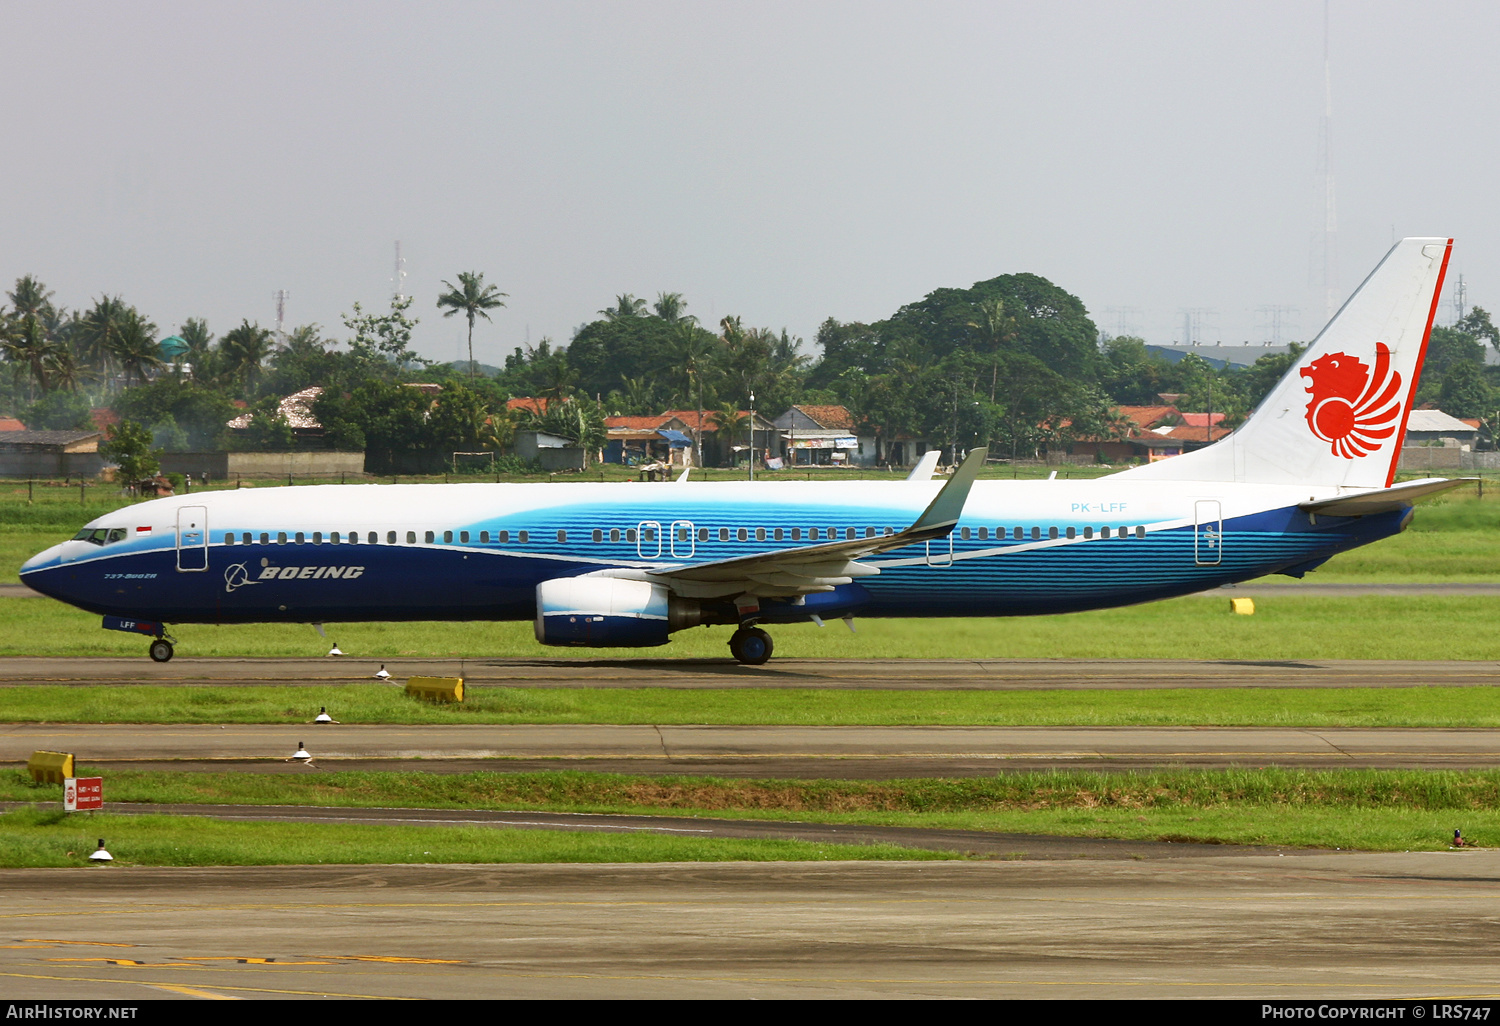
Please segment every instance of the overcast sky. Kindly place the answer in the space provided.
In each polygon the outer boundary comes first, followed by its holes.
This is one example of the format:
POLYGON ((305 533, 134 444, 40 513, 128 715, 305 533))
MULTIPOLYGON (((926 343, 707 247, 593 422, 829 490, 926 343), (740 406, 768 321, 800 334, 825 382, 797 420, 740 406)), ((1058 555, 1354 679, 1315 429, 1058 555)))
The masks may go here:
MULTIPOLYGON (((275 290, 289 290, 288 325, 316 322, 340 338, 352 302, 384 309, 400 239, 424 355, 454 359, 464 328, 434 308, 440 280, 478 269, 511 297, 476 333, 476 357, 493 364, 527 337, 563 340, 620 293, 680 292, 706 324, 727 313, 810 340, 822 319, 875 320, 933 290, 1015 272, 1037 272, 1081 298, 1103 329, 1178 341, 1185 310, 1198 309, 1204 339, 1265 339, 1271 306, 1286 307, 1284 335, 1310 337, 1325 319, 1311 242, 1323 223, 1317 140, 1323 101, 1323 7, 1317 2, 779 3, 562 3, 28 3, 0 0, 6 40, 0 71, 4 204, 0 225, 0 284, 33 272, 70 308, 118 293, 168 330, 199 315, 219 334, 246 318, 273 324, 275 290)), ((1399 235, 1452 235, 1472 305, 1500 306, 1500 193, 1497 188, 1500 4, 1333 0, 1331 55, 1340 296, 1350 291, 1399 235)))

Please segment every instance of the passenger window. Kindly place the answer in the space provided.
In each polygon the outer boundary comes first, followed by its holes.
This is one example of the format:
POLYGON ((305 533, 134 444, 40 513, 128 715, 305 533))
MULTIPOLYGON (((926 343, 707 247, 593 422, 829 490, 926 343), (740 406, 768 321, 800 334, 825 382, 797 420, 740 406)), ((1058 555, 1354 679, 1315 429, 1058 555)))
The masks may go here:
MULTIPOLYGON (((314 532, 312 538, 313 540, 313 544, 322 544, 322 532, 314 532)), ((301 540, 299 537, 299 541, 301 540)))
POLYGON ((755 530, 756 541, 762 541, 766 540, 766 532, 764 527, 757 527, 755 530))
POLYGON ((305 543, 305 534, 302 532, 297 532, 295 536, 295 542, 300 545, 305 543))
POLYGON ((330 532, 329 539, 330 544, 340 544, 340 532, 330 532))
POLYGON ((519 544, 526 544, 529 540, 529 532, 525 530, 521 530, 517 532, 517 540, 519 544))
POLYGON ((480 543, 488 543, 490 539, 489 538, 489 531, 480 531, 480 543))
POLYGON ((424 532, 424 542, 427 544, 432 544, 435 540, 435 536, 434 532, 429 530, 424 532))
POLYGON ((1144 526, 1137 526, 1135 529, 1136 539, 1144 539, 1146 535, 1146 530, 1144 526))
POLYGON ((779 541, 783 540, 783 529, 778 527, 774 529, 774 540, 779 541))
POLYGON ((394 531, 387 531, 387 544, 397 544, 397 533, 394 531))
POLYGON ((603 540, 603 533, 602 529, 593 529, 592 534, 592 540, 596 543, 601 543, 603 540))
POLYGON ((1093 538, 1093 528, 1090 526, 1086 526, 1083 531, 1083 535, 1086 540, 1093 538))
POLYGON ((987 540, 989 536, 989 529, 985 526, 983 526, 978 529, 978 537, 982 540, 987 540))
POLYGON ((968 527, 962 527, 960 533, 962 540, 970 540, 971 536, 971 529, 968 527))
POLYGON ((856 530, 852 527, 845 528, 845 539, 854 539, 856 536, 856 530))
POLYGON ((1055 525, 1048 528, 1048 535, 1049 539, 1057 539, 1059 535, 1058 529, 1055 525))
POLYGON ((1072 539, 1076 537, 1076 529, 1072 526, 1066 527, 1066 536, 1068 539, 1072 539))
POLYGON ((235 537, 233 533, 229 533, 225 535, 225 544, 231 545, 235 544, 235 537))
POLYGON ((729 529, 725 528, 719 528, 719 541, 724 542, 729 540, 729 529))
POLYGON ((621 533, 619 529, 611 529, 610 534, 610 542, 619 542, 621 533))
POLYGON ((460 533, 460 542, 465 544, 469 542, 470 538, 469 532, 465 531, 460 533))
POLYGON ((707 542, 709 538, 709 530, 706 528, 698 528, 698 536, 697 540, 701 542, 707 542))
POLYGON ((1100 535, 1101 539, 1107 539, 1111 537, 1111 529, 1107 526, 1103 526, 1100 531, 1100 535))
POLYGON ((1121 539, 1128 538, 1128 528, 1124 526, 1118 527, 1117 536, 1121 539))
POLYGON ((566 530, 558 530, 556 534, 556 540, 560 543, 565 543, 567 540, 567 534, 566 530))
POLYGON ((642 539, 647 542, 654 541, 656 540, 656 528, 642 528, 642 539))
POLYGON ((406 544, 416 544, 416 535, 414 531, 406 531, 406 544))
POLYGON ((885 526, 883 534, 887 537, 891 537, 894 533, 893 528, 889 526, 885 526))
POLYGON ((626 530, 626 541, 633 543, 637 541, 636 533, 636 529, 632 528, 626 530))
POLYGON ((820 531, 818 527, 814 527, 809 529, 809 538, 812 540, 819 540, 820 536, 820 531))
POLYGON ((497 537, 498 542, 503 543, 509 543, 509 530, 502 530, 498 532, 497 537))
POLYGON ((369 544, 378 544, 378 532, 370 531, 367 536, 367 540, 369 544))
POLYGON ((737 540, 743 542, 748 540, 748 533, 747 529, 742 527, 737 529, 736 534, 737 540))
POLYGON ((800 541, 802 532, 800 527, 795 527, 791 529, 791 539, 794 541, 800 541))
POLYGON ((262 545, 269 544, 269 536, 267 532, 262 532, 260 536, 260 542, 262 545))
POLYGON ((278 532, 277 537, 277 544, 287 544, 287 534, 284 532, 278 532))
POLYGON ((871 538, 875 537, 876 533, 875 529, 872 527, 866 527, 864 536, 867 538, 871 538))
POLYGON ((446 544, 451 544, 453 540, 453 533, 450 529, 443 532, 443 542, 446 544))
POLYGON ((1014 540, 1024 540, 1024 529, 1019 526, 1014 527, 1012 536, 1014 540))
POLYGON ((1031 529, 1031 536, 1032 540, 1040 540, 1041 532, 1039 527, 1033 526, 1031 529))

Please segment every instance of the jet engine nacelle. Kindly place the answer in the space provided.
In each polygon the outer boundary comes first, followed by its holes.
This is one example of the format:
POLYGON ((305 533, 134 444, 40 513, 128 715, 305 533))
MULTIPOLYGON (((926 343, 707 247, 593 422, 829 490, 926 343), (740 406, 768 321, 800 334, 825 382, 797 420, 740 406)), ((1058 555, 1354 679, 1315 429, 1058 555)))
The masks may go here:
POLYGON ((560 646, 617 647, 646 647, 666 644, 671 632, 703 622, 699 602, 674 596, 666 586, 647 582, 601 577, 573 577, 544 581, 537 586, 536 639, 542 644, 560 646))

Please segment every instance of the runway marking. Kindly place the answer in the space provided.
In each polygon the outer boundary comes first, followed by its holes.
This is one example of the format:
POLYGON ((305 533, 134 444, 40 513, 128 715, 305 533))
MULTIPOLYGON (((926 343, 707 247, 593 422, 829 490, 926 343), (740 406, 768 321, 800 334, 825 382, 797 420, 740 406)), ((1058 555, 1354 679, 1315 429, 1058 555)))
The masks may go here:
POLYGON ((432 959, 391 956, 338 955, 325 957, 350 959, 357 961, 408 964, 469 964, 463 960, 432 959))
POLYGON ((23 939, 28 943, 39 944, 120 947, 135 947, 135 944, 110 942, 63 940, 47 939, 23 939))

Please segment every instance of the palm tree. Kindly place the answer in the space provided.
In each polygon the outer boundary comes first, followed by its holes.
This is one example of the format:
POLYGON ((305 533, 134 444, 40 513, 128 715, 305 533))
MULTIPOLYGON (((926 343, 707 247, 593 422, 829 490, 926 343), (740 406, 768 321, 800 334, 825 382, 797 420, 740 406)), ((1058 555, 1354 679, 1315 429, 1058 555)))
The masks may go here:
POLYGON ((723 442, 723 454, 731 466, 734 466, 733 447, 735 433, 742 427, 749 424, 751 418, 747 412, 740 411, 734 402, 724 402, 709 413, 708 420, 715 428, 723 442))
POLYGON ((643 315, 647 307, 647 301, 628 293, 617 296, 615 306, 597 311, 607 320, 613 321, 643 315))
POLYGON ((997 389, 999 353, 1017 334, 1017 325, 1015 317, 1006 313, 1004 299, 997 297, 991 297, 978 302, 978 319, 967 322, 967 327, 978 329, 992 359, 992 378, 990 394, 990 401, 994 403, 997 389))
POLYGON ((697 316, 685 314, 686 304, 683 300, 682 294, 675 292, 659 292, 657 301, 652 305, 655 315, 666 322, 674 324, 684 322, 697 324, 697 316))
POLYGON ((701 442, 704 402, 703 376, 711 368, 719 342, 707 332, 686 321, 679 321, 667 352, 667 362, 659 370, 672 379, 681 380, 684 398, 697 398, 698 420, 694 427, 694 463, 702 466, 702 449, 701 442))
POLYGON ((488 310, 507 305, 500 299, 509 295, 499 292, 497 286, 485 284, 483 274, 479 272, 460 272, 457 277, 460 285, 456 286, 445 280, 441 283, 449 290, 438 297, 437 307, 445 310, 445 319, 463 311, 468 321, 468 346, 471 378, 476 375, 472 344, 472 334, 476 316, 490 320, 488 310))
POLYGON ((242 383, 247 396, 262 372, 262 365, 272 349, 273 332, 245 319, 240 325, 224 335, 219 347, 225 363, 224 371, 229 377, 239 379, 242 383))
POLYGON ((155 336, 156 326, 144 318, 132 307, 122 312, 116 320, 115 331, 110 350, 111 354, 120 362, 127 388, 133 375, 140 383, 145 384, 147 369, 165 365, 155 336))
POLYGON ((121 321, 128 307, 120 297, 101 296, 81 319, 79 334, 79 354, 86 365, 94 370, 99 379, 106 381, 110 378, 110 361, 118 342, 121 321))

